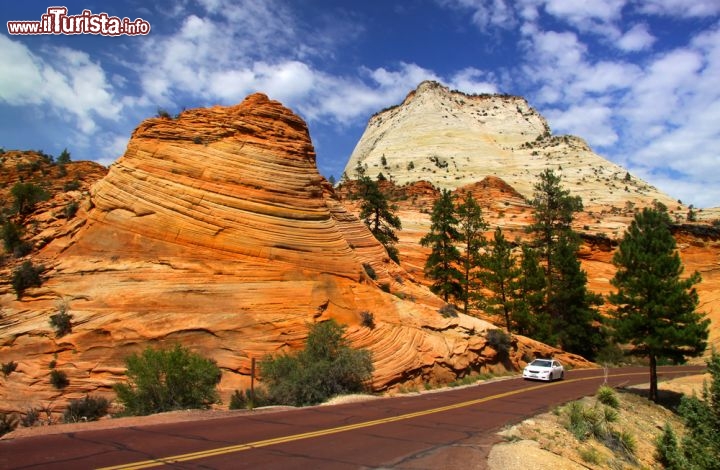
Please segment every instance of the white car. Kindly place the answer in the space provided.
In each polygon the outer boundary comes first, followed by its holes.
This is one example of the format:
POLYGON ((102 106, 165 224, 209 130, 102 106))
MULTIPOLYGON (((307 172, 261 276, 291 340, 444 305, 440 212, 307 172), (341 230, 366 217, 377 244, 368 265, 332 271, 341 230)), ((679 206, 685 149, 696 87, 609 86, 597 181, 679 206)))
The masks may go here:
POLYGON ((562 365, 559 361, 552 359, 535 359, 524 368, 523 373, 523 379, 530 379, 550 381, 557 379, 564 379, 564 369, 562 365))

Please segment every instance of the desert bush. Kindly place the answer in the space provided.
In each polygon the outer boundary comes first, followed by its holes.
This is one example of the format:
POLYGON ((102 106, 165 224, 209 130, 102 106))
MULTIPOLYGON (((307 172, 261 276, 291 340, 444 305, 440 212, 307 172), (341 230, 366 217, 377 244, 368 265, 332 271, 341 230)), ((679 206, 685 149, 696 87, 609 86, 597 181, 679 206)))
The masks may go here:
POLYGON ((63 414, 63 422, 68 423, 73 423, 83 421, 95 421, 107 414, 109 406, 108 400, 103 397, 94 397, 87 394, 84 398, 80 399, 71 400, 63 414))
POLYGON ((374 315, 372 312, 366 311, 364 311, 360 313, 361 321, 361 325, 368 328, 373 329, 375 328, 374 315))
POLYGON ((615 409, 619 409, 619 400, 615 391, 613 388, 607 385, 602 385, 598 390, 596 394, 598 401, 603 404, 615 409))
POLYGON ((13 431, 17 427, 18 423, 18 419, 15 414, 5 413, 0 413, 0 436, 8 433, 13 431))
POLYGON ((620 453, 627 461, 634 461, 634 454, 636 450, 636 441, 634 436, 628 432, 616 430, 609 424, 618 420, 618 412, 613 408, 602 405, 599 401, 593 406, 586 406, 578 400, 567 405, 564 409, 566 420, 565 428, 581 442, 593 437, 615 453, 620 453))
POLYGON ((59 309, 57 313, 50 316, 49 321, 50 325, 54 328, 56 336, 58 338, 70 333, 72 330, 72 325, 71 321, 73 316, 67 312, 68 306, 66 302, 61 302, 59 305, 59 309))
POLYGON ((274 357, 267 356, 260 363, 261 376, 273 400, 279 403, 300 406, 320 403, 333 396, 367 391, 367 383, 371 376, 373 368, 369 351, 363 349, 357 350, 352 348, 347 340, 343 338, 345 327, 332 320, 312 325, 304 349, 293 354, 284 354, 274 357))
POLYGON ((453 305, 449 304, 444 304, 438 311, 442 316, 448 318, 453 317, 457 317, 458 315, 457 311, 453 305))
POLYGON ((11 189, 11 193, 14 199, 13 208, 18 214, 25 215, 31 213, 34 209, 37 203, 49 199, 50 195, 43 189, 39 186, 29 183, 25 183, 17 182, 11 189))
POLYGON ((489 345, 498 352, 499 356, 504 357, 508 357, 512 344, 511 337, 508 333, 501 329, 494 329, 487 331, 486 338, 489 345))
POLYGON ((32 427, 40 421, 40 411, 35 408, 29 408, 26 412, 20 419, 20 424, 24 427, 32 427))
POLYGON ((22 230, 20 226, 9 220, 2 224, 1 229, 4 247, 6 252, 9 253, 18 258, 24 256, 30 252, 32 247, 30 244, 22 240, 22 230))
POLYGON ((10 362, 3 363, 2 366, 2 372, 5 377, 6 377, 16 370, 18 364, 14 361, 8 361, 10 362))
POLYGON ((126 362, 128 382, 116 384, 114 388, 117 394, 118 401, 124 405, 126 414, 135 415, 143 415, 181 409, 207 408, 220 400, 216 389, 221 377, 221 372, 215 362, 190 351, 177 344, 172 349, 158 350, 148 347, 140 354, 134 354, 126 358, 126 362))
POLYGON ((54 388, 59 389, 63 389, 69 385, 69 380, 66 373, 60 370, 52 369, 50 373, 50 382, 54 388))
POLYGON ((40 266, 34 266, 31 261, 28 260, 23 262, 20 267, 13 271, 11 283, 18 299, 20 299, 27 288, 34 287, 38 287, 42 284, 40 276, 45 267, 40 266))
POLYGON ((72 201, 65 207, 64 211, 65 217, 69 220, 75 217, 79 208, 79 205, 77 201, 72 201))
POLYGON ((231 397, 229 408, 232 409, 253 409, 259 407, 273 405, 275 403, 270 396, 267 390, 261 387, 255 387, 254 390, 248 389, 244 391, 237 389, 231 397))
POLYGON ((377 275, 373 267, 368 263, 363 263, 363 267, 366 273, 372 280, 376 280, 377 279, 377 275))

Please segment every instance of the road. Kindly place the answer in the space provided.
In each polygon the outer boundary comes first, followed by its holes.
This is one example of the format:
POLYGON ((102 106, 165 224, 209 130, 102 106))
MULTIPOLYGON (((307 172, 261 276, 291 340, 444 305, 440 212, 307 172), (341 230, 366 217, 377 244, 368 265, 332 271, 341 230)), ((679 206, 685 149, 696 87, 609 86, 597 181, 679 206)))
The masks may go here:
MULTIPOLYGON (((163 467, 177 469, 336 469, 383 468, 406 469, 445 468, 482 468, 490 447, 497 439, 496 432, 503 427, 580 397, 593 394, 604 381, 613 386, 648 383, 648 368, 610 369, 607 377, 599 369, 568 371, 564 380, 550 383, 524 381, 514 378, 440 392, 371 400, 341 405, 311 407, 271 413, 249 413, 230 418, 30 437, 0 442, 0 469, 74 469, 99 468, 120 470, 163 467)), ((661 367, 659 371, 660 380, 700 372, 702 367, 661 367)))

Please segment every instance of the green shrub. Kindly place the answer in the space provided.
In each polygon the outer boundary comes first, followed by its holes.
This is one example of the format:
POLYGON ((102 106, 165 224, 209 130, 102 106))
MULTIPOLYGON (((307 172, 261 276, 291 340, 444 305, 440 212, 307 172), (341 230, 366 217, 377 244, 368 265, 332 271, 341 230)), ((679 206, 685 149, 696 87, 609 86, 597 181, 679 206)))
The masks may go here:
POLYGON ((37 203, 49 199, 50 195, 45 190, 38 186, 31 183, 24 183, 18 182, 11 189, 11 194, 14 198, 13 209, 18 213, 22 215, 27 215, 33 211, 37 203))
POLYGON ((221 378, 221 371, 213 360, 205 358, 176 344, 172 349, 158 350, 148 347, 140 355, 134 354, 126 358, 128 382, 114 385, 118 401, 124 405, 126 414, 135 415, 145 415, 173 410, 184 409, 207 408, 220 400, 216 388, 221 378))
POLYGON ((375 328, 374 315, 372 312, 366 311, 364 311, 360 313, 361 321, 361 325, 368 328, 373 329, 375 328))
POLYGON ((22 240, 22 230, 20 226, 9 220, 2 225, 1 229, 4 247, 6 252, 9 253, 18 258, 24 256, 30 252, 32 248, 30 244, 22 240))
POLYGON ((17 366, 17 362, 11 361, 2 364, 2 372, 5 377, 6 377, 16 370, 17 366))
POLYGON ((15 414, 5 413, 0 413, 0 436, 1 436, 13 431, 18 425, 18 419, 15 414))
POLYGON ((56 163, 63 165, 71 162, 71 155, 68 151, 66 147, 57 158, 56 163))
POLYGON ((69 380, 66 373, 62 371, 56 369, 52 369, 50 373, 50 382, 54 388, 59 389, 63 389, 69 385, 69 380))
POLYGON ((713 350, 710 358, 707 362, 707 369, 711 376, 710 383, 705 383, 701 399, 695 396, 682 398, 679 411, 685 422, 687 432, 682 442, 682 452, 688 463, 688 468, 710 468, 715 469, 720 468, 720 355, 713 350))
POLYGON ((613 388, 606 385, 602 385, 598 390, 596 395, 599 402, 610 407, 614 409, 619 409, 619 400, 613 388))
POLYGON ((63 422, 68 423, 74 423, 82 421, 95 421, 107 414, 109 406, 108 400, 103 397, 93 397, 87 394, 84 398, 80 399, 71 400, 63 414, 63 422))
POLYGON ((278 403, 300 406, 320 403, 333 396, 367 391, 367 383, 371 377, 373 367, 369 351, 363 349, 357 350, 352 348, 347 340, 342 337, 346 328, 331 320, 312 325, 304 349, 294 354, 284 354, 274 357, 265 357, 260 364, 261 376, 273 400, 278 403))
POLYGON ((687 460, 683 454, 676 435, 669 423, 666 423, 662 434, 656 439, 656 459, 665 469, 672 470, 684 470, 688 468, 688 464, 687 460))
POLYGON ((34 266, 31 261, 28 260, 23 262, 20 267, 13 271, 11 282, 14 290, 15 290, 17 298, 20 299, 27 288, 34 287, 38 287, 42 284, 40 276, 45 267, 40 266, 34 266))
POLYGON ((593 447, 586 449, 580 449, 579 454, 582 460, 588 463, 596 465, 600 465, 602 462, 602 457, 598 451, 593 447))
POLYGON ((377 275, 373 267, 368 263, 363 263, 363 267, 366 273, 372 280, 376 280, 377 279, 377 275))
POLYGON ((49 319, 49 324, 53 327, 58 338, 70 333, 72 330, 72 325, 71 321, 73 316, 67 312, 68 307, 66 303, 64 302, 60 304, 58 313, 51 315, 49 319))

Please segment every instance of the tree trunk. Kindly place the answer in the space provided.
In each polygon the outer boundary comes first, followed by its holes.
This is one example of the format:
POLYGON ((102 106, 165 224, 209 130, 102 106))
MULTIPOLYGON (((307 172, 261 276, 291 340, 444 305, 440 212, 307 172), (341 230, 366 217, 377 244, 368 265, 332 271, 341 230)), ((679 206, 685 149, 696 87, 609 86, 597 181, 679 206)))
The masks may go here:
POLYGON ((653 353, 649 355, 650 363, 650 378, 649 401, 657 402, 658 398, 657 387, 657 368, 656 357, 653 353))

